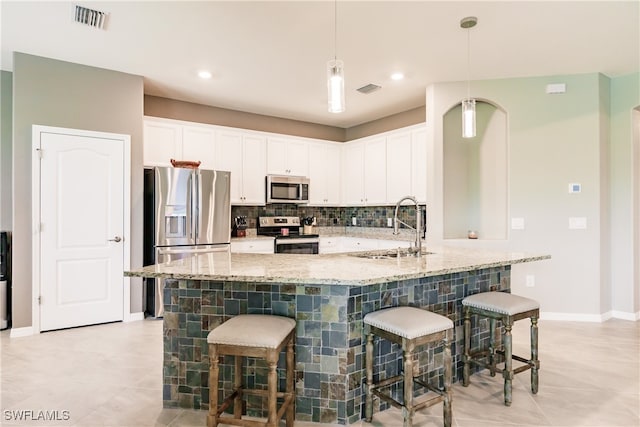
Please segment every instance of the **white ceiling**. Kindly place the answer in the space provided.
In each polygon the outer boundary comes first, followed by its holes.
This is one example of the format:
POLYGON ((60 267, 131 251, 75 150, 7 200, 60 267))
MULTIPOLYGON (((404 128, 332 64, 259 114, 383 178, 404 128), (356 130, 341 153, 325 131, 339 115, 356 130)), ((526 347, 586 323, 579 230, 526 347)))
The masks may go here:
POLYGON ((12 71, 12 53, 16 51, 144 76, 145 93, 220 107, 343 127, 348 127, 424 105, 426 86, 436 82, 467 80, 467 33, 458 26, 461 18, 471 15, 478 17, 478 25, 471 30, 471 80, 600 72, 612 77, 640 71, 640 1, 628 1, 422 1, 337 1, 337 57, 345 61, 346 112, 338 114, 327 113, 326 62, 334 56, 334 1, 305 1, 95 2, 82 0, 76 3, 110 13, 105 31, 89 28, 71 21, 72 2, 1 1, 1 69, 12 71), (383 88, 369 95, 360 94, 356 89, 371 82, 383 88), (214 77, 205 81, 195 76, 199 69, 209 69, 214 77), (399 83, 388 78, 393 71, 403 71, 407 77, 399 83))

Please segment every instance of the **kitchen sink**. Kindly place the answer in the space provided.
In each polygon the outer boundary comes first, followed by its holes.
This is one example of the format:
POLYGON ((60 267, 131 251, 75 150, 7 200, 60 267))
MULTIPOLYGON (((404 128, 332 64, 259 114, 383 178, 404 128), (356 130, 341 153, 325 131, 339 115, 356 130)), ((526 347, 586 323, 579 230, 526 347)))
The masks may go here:
MULTIPOLYGON (((390 250, 370 252, 365 252, 353 253, 349 255, 360 258, 362 258, 379 260, 382 259, 411 258, 417 257, 417 253, 411 253, 405 249, 403 250, 390 250)), ((421 256, 432 254, 432 252, 424 251, 421 252, 421 256)))

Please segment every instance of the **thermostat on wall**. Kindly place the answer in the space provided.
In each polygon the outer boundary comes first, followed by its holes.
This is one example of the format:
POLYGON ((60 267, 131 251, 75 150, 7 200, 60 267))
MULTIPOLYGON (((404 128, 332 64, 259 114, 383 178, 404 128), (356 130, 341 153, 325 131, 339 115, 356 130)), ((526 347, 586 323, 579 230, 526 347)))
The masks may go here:
POLYGON ((579 183, 571 183, 568 185, 568 189, 569 193, 580 193, 581 191, 581 184, 579 183))

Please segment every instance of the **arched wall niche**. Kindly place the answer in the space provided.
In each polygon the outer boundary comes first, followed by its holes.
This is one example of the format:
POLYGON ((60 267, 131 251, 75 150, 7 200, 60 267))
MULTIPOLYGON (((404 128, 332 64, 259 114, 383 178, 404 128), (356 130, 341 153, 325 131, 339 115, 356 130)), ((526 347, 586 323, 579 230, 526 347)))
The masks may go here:
POLYGON ((467 238, 469 230, 475 231, 479 239, 508 239, 508 168, 507 114, 501 107, 487 100, 476 100, 476 138, 462 138, 461 107, 460 102, 447 111, 443 117, 443 181, 444 239, 458 239, 467 238))

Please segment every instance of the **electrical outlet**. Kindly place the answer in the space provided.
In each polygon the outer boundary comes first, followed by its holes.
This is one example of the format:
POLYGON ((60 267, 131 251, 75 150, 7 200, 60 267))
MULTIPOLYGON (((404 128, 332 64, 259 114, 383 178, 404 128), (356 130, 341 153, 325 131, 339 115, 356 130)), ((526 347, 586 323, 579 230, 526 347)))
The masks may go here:
POLYGON ((525 282, 526 280, 526 287, 534 287, 535 285, 535 276, 533 275, 526 275, 525 282))
POLYGON ((387 227, 393 227, 393 219, 391 218, 387 218, 387 227))

